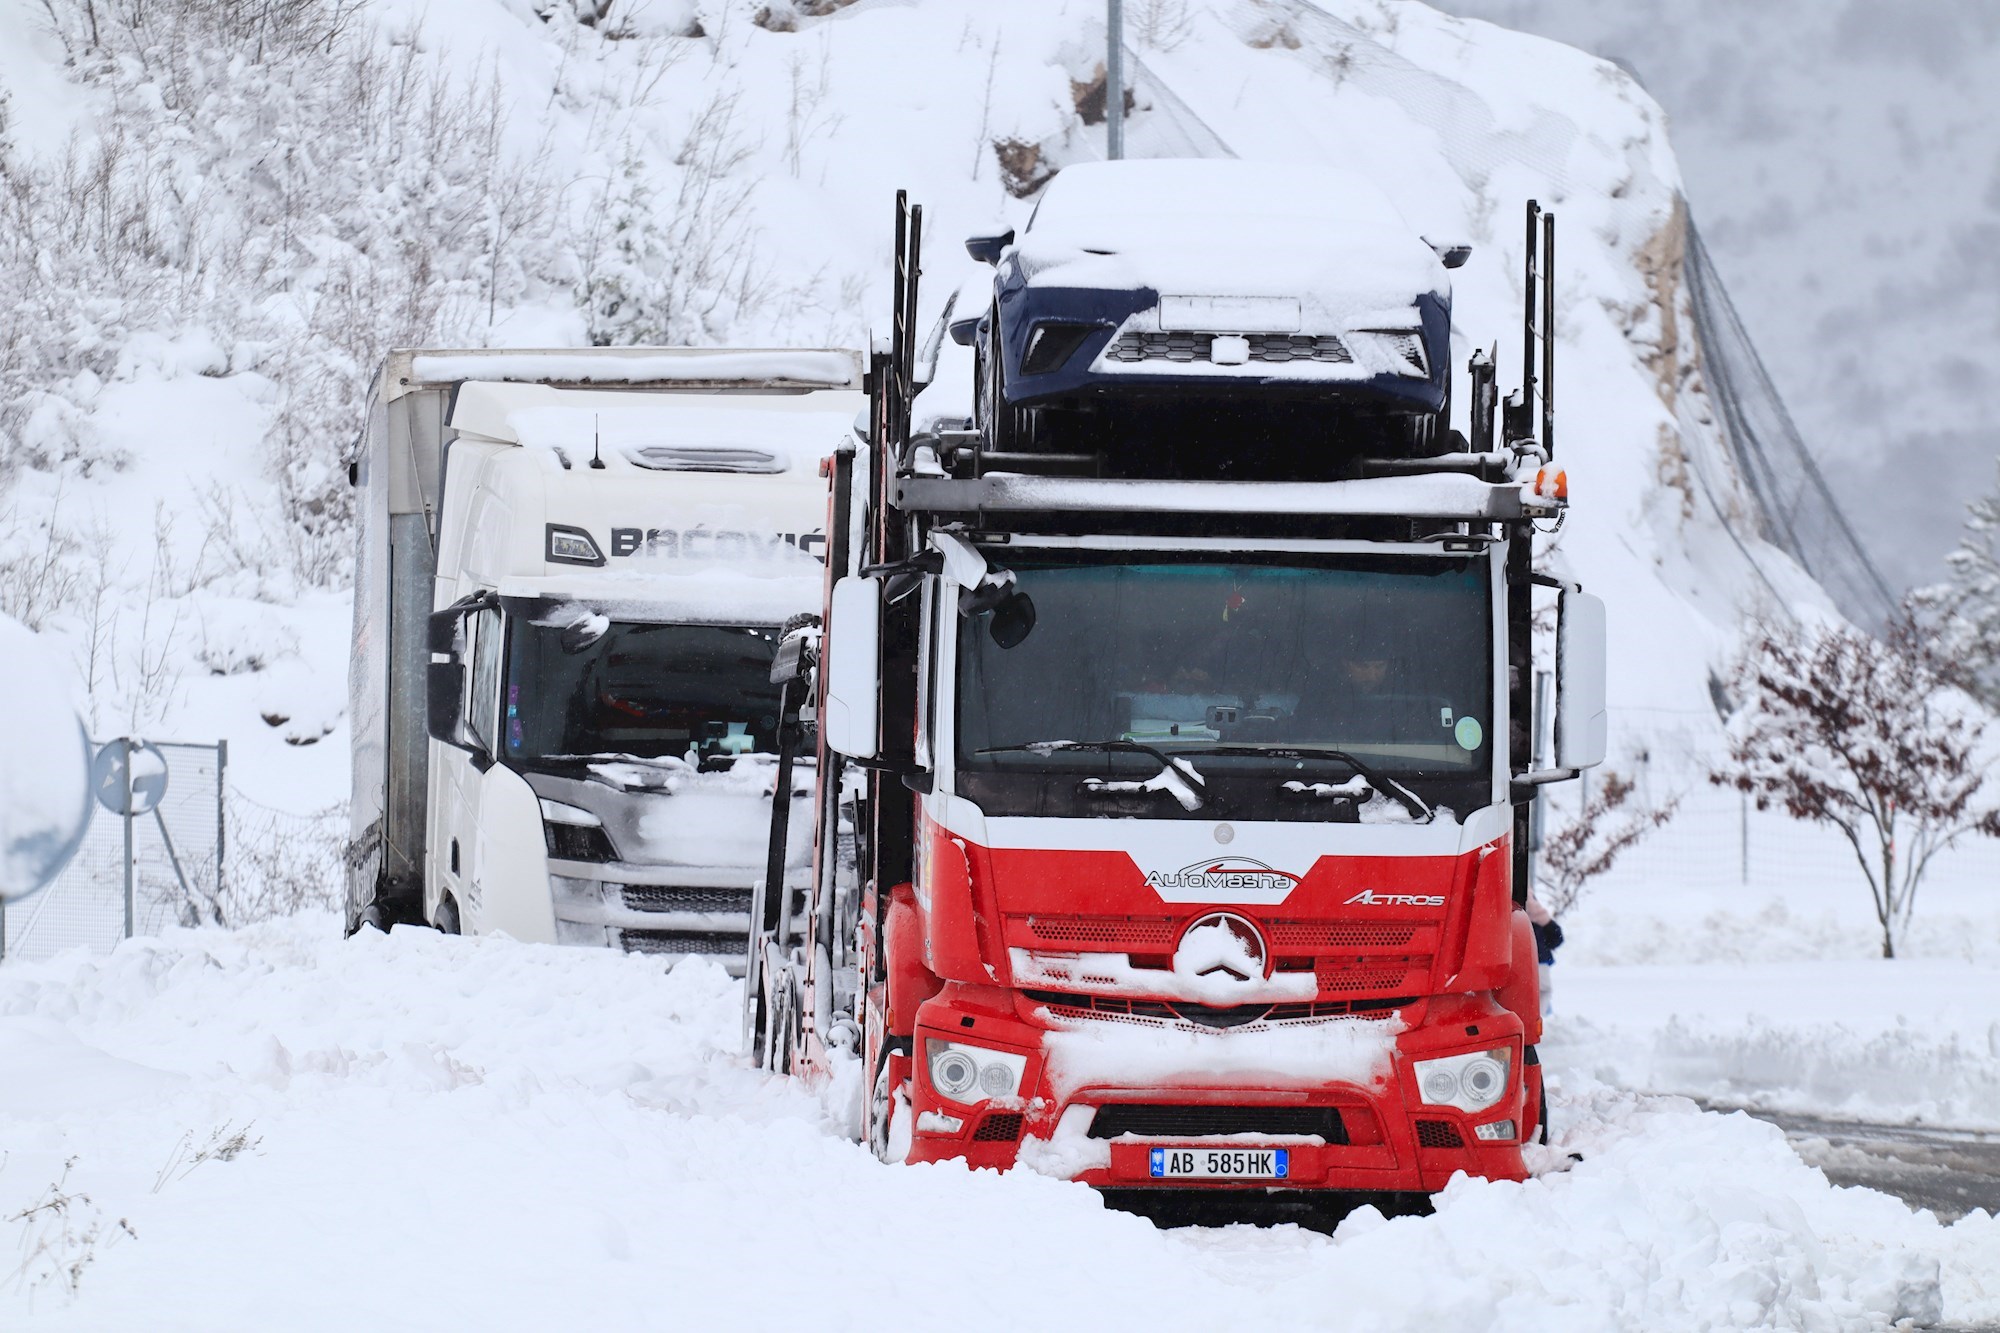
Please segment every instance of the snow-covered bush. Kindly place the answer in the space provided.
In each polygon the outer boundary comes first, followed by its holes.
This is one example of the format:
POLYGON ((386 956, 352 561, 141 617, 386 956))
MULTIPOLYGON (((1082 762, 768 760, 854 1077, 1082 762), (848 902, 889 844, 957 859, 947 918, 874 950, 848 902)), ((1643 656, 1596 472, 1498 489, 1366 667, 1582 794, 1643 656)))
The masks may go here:
POLYGON ((1957 547, 1946 557, 1950 572, 1947 580, 1918 594, 1925 617, 1935 628, 1942 650, 1964 670, 1966 687, 1990 708, 2000 709, 2000 486, 1968 504, 1966 526, 1957 547))
POLYGON ((1832 825, 1850 842, 1868 884, 1882 933, 1882 957, 1894 957, 1897 938, 1908 926, 1924 874, 1933 856, 1969 833, 2000 837, 2000 811, 1986 795, 1980 751, 1985 724, 1952 685, 1954 672, 1905 614, 1882 639, 1844 623, 1822 628, 1767 626, 1755 637, 1735 676, 1738 707, 1729 721, 1729 760, 1710 775, 1713 782, 1749 793, 1760 810, 1778 806, 1794 817, 1832 825))
POLYGON ((0 171, 0 470, 93 463, 88 434, 58 429, 78 373, 108 379, 135 333, 222 330, 199 374, 260 373, 275 384, 268 462, 281 501, 283 550, 306 583, 338 582, 350 551, 350 500, 341 459, 370 373, 387 347, 443 336, 468 337, 524 291, 556 283, 563 269, 547 161, 518 150, 503 133, 501 90, 491 77, 457 75, 410 44, 387 46, 360 24, 354 0, 271 0, 255 5, 186 0, 47 0, 46 12, 80 82, 119 108, 98 136, 45 163, 6 153, 0 171))

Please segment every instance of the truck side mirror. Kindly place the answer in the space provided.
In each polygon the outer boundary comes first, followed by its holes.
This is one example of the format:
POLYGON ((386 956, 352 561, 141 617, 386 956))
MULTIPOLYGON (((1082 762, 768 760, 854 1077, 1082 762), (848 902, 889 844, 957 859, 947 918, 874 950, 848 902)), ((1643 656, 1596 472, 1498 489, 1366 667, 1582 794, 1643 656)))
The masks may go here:
MULTIPOLYGON (((434 739, 453 745, 462 745, 460 733, 466 667, 462 662, 431 662, 427 669, 427 718, 428 734, 434 739)), ((431 619, 434 630, 437 618, 435 614, 431 619)))
POLYGON ((463 608, 450 608, 430 613, 427 620, 428 653, 437 656, 448 656, 456 654, 463 613, 463 608))
POLYGON ((825 703, 820 723, 827 745, 838 753, 859 760, 879 757, 879 713, 881 580, 872 577, 852 576, 839 579, 832 592, 822 656, 825 703))
POLYGON ((991 265, 997 264, 1002 252, 1014 243, 1015 233, 1010 229, 1000 233, 969 237, 965 243, 966 252, 974 260, 991 265))
POLYGON ((980 314, 966 317, 952 321, 948 326, 949 336, 956 345, 964 347, 972 346, 977 339, 979 326, 984 316, 980 314))
POLYGON ((1606 626, 1604 601, 1575 589, 1564 589, 1559 598, 1556 667, 1557 696, 1554 728, 1555 764, 1558 769, 1582 770, 1603 763, 1608 746, 1608 722, 1606 696, 1606 626))

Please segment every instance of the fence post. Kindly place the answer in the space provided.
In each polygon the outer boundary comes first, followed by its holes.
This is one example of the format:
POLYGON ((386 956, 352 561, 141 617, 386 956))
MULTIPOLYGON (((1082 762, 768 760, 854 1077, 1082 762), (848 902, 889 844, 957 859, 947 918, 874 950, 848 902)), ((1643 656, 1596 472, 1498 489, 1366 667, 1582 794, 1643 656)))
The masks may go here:
POLYGON ((215 900, 219 913, 221 904, 224 899, 225 873, 225 840, 226 822, 225 805, 227 753, 227 739, 223 738, 217 741, 216 815, 215 900))
POLYGON ((1740 882, 1747 887, 1748 881, 1749 851, 1748 820, 1749 804, 1746 792, 1740 795, 1740 882))
POLYGON ((1106 157, 1113 161, 1124 157, 1124 97, 1122 21, 1122 0, 1107 0, 1106 119, 1106 157))
POLYGON ((134 795, 131 764, 133 749, 130 737, 119 740, 123 756, 124 799, 123 804, 124 873, 124 938, 131 939, 134 931, 135 889, 133 815, 134 795))

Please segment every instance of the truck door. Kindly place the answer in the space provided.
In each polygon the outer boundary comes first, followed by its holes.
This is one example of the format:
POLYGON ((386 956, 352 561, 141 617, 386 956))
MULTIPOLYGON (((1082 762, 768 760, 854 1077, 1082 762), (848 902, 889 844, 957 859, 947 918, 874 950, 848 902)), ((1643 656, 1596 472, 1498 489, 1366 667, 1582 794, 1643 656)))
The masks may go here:
POLYGON ((484 775, 500 753, 499 685, 503 661, 504 621, 497 607, 475 612, 468 621, 469 665, 464 715, 468 740, 475 751, 461 754, 454 771, 456 781, 457 835, 460 847, 459 901, 463 927, 469 933, 486 933, 487 904, 482 889, 479 829, 484 775))
POLYGON ((426 911, 432 922, 443 925, 454 912, 460 929, 476 932, 480 913, 473 882, 471 858, 475 855, 477 794, 480 771, 490 763, 497 741, 498 677, 503 630, 500 611, 490 608, 467 615, 463 627, 463 654, 471 668, 466 672, 457 744, 434 744, 429 779, 429 859, 431 872, 427 886, 426 911), (444 909, 447 896, 453 905, 451 914, 444 909))

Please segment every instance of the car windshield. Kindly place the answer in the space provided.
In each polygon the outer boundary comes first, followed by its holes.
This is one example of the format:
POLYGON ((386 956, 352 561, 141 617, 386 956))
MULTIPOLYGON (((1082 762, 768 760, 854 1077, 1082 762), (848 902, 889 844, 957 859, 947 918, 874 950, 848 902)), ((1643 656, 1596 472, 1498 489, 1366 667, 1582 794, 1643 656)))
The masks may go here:
POLYGON ((1050 741, 1137 742, 1169 754, 1188 754, 1200 772, 1294 770, 1341 750, 1377 773, 1449 779, 1483 778, 1490 771, 1493 693, 1490 589, 1485 557, 1229 558, 1226 562, 1190 563, 1184 557, 1099 559, 1009 560, 1009 566, 1037 609, 1035 629, 1011 650, 997 646, 982 617, 962 622, 959 639, 957 758, 961 772, 1135 773, 1160 767, 1139 749, 1006 749, 1050 741))
POLYGON ((607 756, 705 758, 774 751, 779 697, 768 677, 778 637, 775 628, 601 621, 579 634, 577 625, 516 618, 512 623, 502 703, 505 756, 524 761, 607 756))

